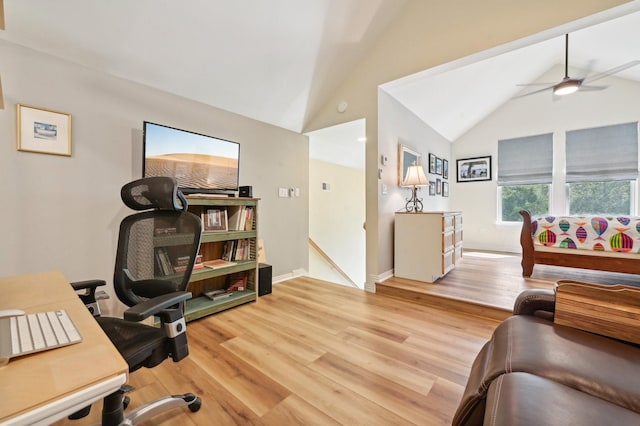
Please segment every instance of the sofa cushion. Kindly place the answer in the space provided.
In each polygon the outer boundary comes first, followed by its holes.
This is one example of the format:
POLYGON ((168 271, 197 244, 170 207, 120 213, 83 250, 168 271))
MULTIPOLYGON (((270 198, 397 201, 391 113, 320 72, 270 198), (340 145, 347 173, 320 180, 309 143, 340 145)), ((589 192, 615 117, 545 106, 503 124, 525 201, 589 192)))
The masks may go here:
POLYGON ((640 414, 556 382, 534 375, 526 373, 508 373, 500 376, 493 381, 488 389, 486 401, 486 410, 484 421, 484 426, 545 425, 572 425, 591 426, 614 425, 619 426, 640 424, 640 414))

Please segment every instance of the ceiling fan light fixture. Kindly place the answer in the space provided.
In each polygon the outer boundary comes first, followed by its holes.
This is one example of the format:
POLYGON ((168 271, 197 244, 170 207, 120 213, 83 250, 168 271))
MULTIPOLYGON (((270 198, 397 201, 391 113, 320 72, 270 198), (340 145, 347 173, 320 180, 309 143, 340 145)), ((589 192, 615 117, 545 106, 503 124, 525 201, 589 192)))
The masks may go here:
POLYGON ((564 96, 569 94, 574 93, 578 90, 580 86, 580 82, 577 80, 566 80, 554 86, 553 91, 554 95, 559 96, 564 96))

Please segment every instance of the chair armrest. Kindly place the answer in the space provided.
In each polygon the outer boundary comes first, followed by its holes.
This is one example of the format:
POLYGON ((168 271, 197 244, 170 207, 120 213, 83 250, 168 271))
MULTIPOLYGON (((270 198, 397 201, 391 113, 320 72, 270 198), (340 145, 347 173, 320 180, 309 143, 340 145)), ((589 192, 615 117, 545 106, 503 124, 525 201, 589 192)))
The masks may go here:
POLYGON ((89 280, 74 282, 71 283, 71 285, 76 291, 81 290, 88 289, 94 291, 97 287, 106 285, 106 281, 102 280, 92 279, 94 280, 89 280))
POLYGON ((96 300, 103 299, 108 299, 109 297, 105 291, 96 291, 97 287, 105 286, 107 281, 96 279, 91 280, 86 280, 71 283, 72 288, 76 291, 83 291, 82 293, 78 293, 78 296, 90 312, 95 316, 100 316, 101 314, 100 307, 96 300))
POLYGON ((531 289, 521 292, 518 296, 514 304, 513 313, 515 315, 532 315, 551 320, 553 320, 555 309, 555 300, 556 298, 555 291, 551 289, 531 289))
POLYGON ((141 321, 152 315, 165 314, 169 314, 169 318, 165 318, 166 321, 170 322, 182 317, 182 311, 181 306, 184 302, 192 297, 191 292, 181 291, 166 294, 149 299, 130 308, 124 312, 124 319, 128 321, 141 321), (175 310, 177 304, 180 309, 175 310))

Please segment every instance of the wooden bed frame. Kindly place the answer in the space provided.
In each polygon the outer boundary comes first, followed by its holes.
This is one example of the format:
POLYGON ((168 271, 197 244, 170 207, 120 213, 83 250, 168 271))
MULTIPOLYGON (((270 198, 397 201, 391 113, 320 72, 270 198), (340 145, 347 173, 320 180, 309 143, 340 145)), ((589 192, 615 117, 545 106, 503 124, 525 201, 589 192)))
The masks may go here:
POLYGON ((536 251, 533 241, 532 234, 532 224, 530 212, 523 210, 519 212, 523 218, 523 224, 521 232, 520 241, 522 249, 522 261, 521 261, 523 276, 530 277, 533 272, 533 268, 535 264, 541 264, 579 268, 603 271, 636 274, 640 274, 640 255, 637 259, 618 257, 609 257, 601 255, 576 254, 570 252, 573 250, 566 250, 567 253, 540 251, 536 251))

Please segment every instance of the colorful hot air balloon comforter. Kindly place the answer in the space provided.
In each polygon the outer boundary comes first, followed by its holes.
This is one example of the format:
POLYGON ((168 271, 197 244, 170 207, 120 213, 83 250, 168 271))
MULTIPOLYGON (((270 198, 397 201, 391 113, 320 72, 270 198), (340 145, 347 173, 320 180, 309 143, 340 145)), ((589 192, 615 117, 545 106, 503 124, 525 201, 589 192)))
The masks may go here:
POLYGON ((534 245, 560 248, 625 253, 640 253, 640 217, 616 216, 543 216, 532 218, 532 234, 534 245))

